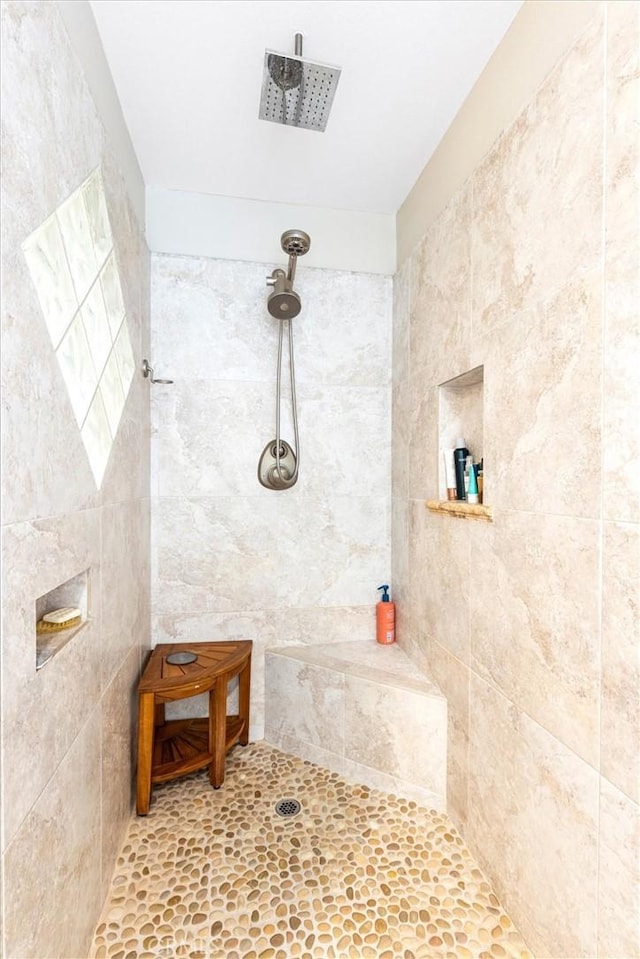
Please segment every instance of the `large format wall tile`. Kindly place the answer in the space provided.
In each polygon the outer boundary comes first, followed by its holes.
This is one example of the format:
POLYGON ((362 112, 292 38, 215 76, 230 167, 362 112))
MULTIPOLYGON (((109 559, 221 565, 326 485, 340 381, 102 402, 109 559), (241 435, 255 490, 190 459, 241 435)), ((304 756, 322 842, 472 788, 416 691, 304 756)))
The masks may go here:
POLYGON ((100 694, 100 530, 98 509, 48 520, 5 527, 3 535, 3 595, 12 599, 3 610, 3 714, 4 842, 8 843, 85 723, 100 694), (36 673, 36 599, 89 569, 89 613, 92 620, 36 673))
POLYGON ((139 369, 143 356, 148 356, 148 350, 143 354, 141 347, 136 347, 134 355, 136 362, 136 371, 106 468, 102 484, 100 501, 103 506, 147 498, 149 494, 150 449, 149 396, 149 381, 144 379, 139 369))
MULTIPOLYGON (((301 456, 301 474, 298 482, 302 491, 318 495, 378 497, 382 509, 386 509, 389 499, 390 445, 390 405, 391 393, 389 388, 307 386, 303 384, 298 390, 298 402, 301 456)), ((272 427, 272 432, 266 434, 264 441, 276 436, 272 427)))
POLYGON ((94 507, 100 500, 61 372, 44 321, 38 309, 35 291, 31 288, 25 262, 21 261, 22 252, 19 248, 13 257, 8 253, 3 258, 3 317, 2 340, 3 393, 2 444, 3 474, 3 522, 9 524, 94 507), (10 277, 15 284, 15 290, 9 289, 10 277))
POLYGON ((301 264, 296 276, 295 288, 302 297, 302 310, 295 322, 295 358, 296 376, 300 383, 353 386, 388 386, 391 382, 391 342, 392 279, 385 276, 308 268, 301 264))
POLYGON ((475 553, 477 560, 471 580, 471 633, 472 663, 475 670, 495 684, 505 695, 586 760, 596 764, 598 756, 599 637, 598 589, 599 585, 599 528, 597 522, 558 516, 517 513, 499 513, 492 528, 484 529, 484 549, 475 553))
MULTIPOLYGON (((156 642, 175 633, 182 642, 194 638, 234 638, 245 629, 254 641, 251 735, 261 735, 264 727, 264 652, 268 645, 374 637, 373 607, 378 597, 376 587, 390 577, 391 282, 390 278, 298 267, 295 285, 303 300, 302 313, 293 321, 301 458, 300 476, 295 488, 282 492, 267 491, 258 484, 257 467, 262 450, 275 436, 276 353, 278 325, 266 310, 265 264, 233 263, 202 258, 153 256, 153 356, 159 375, 175 377, 175 385, 153 391, 152 490, 154 494, 152 527, 153 609, 156 642)), ((285 338, 281 436, 293 443, 285 338)))
POLYGON ((448 735, 447 740, 447 786, 446 791, 448 812, 460 827, 465 827, 468 813, 469 723, 469 669, 439 643, 432 641, 428 646, 425 669, 441 689, 447 700, 448 735))
POLYGON ((391 485, 393 497, 407 497, 408 491, 409 421, 409 325, 410 261, 407 261, 394 278, 393 293, 392 370, 392 396, 391 447, 391 485))
POLYGON ((579 276, 541 306, 515 317, 492 333, 485 368, 484 446, 490 475, 491 505, 502 508, 599 518, 601 486, 601 429, 600 418, 602 351, 601 270, 579 276))
MULTIPOLYGON (((352 642, 375 644, 375 606, 333 607, 316 606, 308 608, 283 608, 222 613, 214 612, 156 616, 153 625, 154 643, 177 642, 190 643, 240 639, 253 640, 252 661, 250 734, 252 739, 261 739, 264 735, 265 711, 265 651, 274 647, 352 642)), ((195 707, 189 707, 189 714, 206 715, 207 703, 200 698, 195 707)), ((184 700, 176 710, 176 715, 188 715, 184 700)))
POLYGON ((507 132, 502 135, 473 177, 472 259, 473 263, 473 337, 546 299, 566 284, 572 274, 594 268, 602 256, 603 94, 604 50, 601 13, 574 47, 553 70, 534 99, 507 132))
POLYGON ((303 495, 294 490, 265 497, 243 497, 183 499, 160 498, 155 505, 154 538, 157 555, 154 608, 156 614, 188 613, 194 611, 229 611, 296 606, 369 605, 376 587, 388 568, 388 520, 386 505, 373 498, 339 497, 327 501, 303 495))
MULTIPOLYGON (((116 832, 103 833, 100 817, 101 739, 99 721, 101 695, 130 645, 133 663, 149 641, 148 485, 149 481, 149 383, 138 373, 134 377, 100 490, 96 487, 21 245, 100 165, 136 366, 149 353, 148 252, 116 158, 56 3, 12 1, 2 4, 3 200, 2 230, 3 384, 3 515, 4 529, 3 636, 3 781, 7 955, 24 957, 85 956, 104 890, 101 881, 113 866, 116 832), (86 569, 90 569, 90 622, 36 673, 35 599, 86 569), (101 614, 101 529, 105 535, 105 581, 108 607, 101 614)), ((108 761, 119 766, 118 738, 111 740, 108 761)), ((128 705, 111 700, 111 709, 128 722, 128 705)))
POLYGON ((403 616, 409 594, 409 574, 408 503, 406 499, 393 497, 391 503, 391 528, 392 532, 391 549, 391 598, 396 604, 396 627, 398 627, 398 619, 403 616))
POLYGON ((535 955, 541 959, 571 959, 596 956, 598 773, 495 690, 471 674, 471 694, 469 810, 468 841, 494 881, 498 893, 535 955))
POLYGON ((272 382, 275 374, 277 343, 274 321, 265 310, 266 292, 265 277, 268 271, 264 264, 253 264, 193 257, 154 255, 151 261, 152 353, 156 376, 175 379, 176 384, 209 379, 272 382))
POLYGON ((267 658, 266 671, 266 699, 268 704, 265 735, 269 742, 278 743, 280 735, 292 735, 303 742, 340 754, 344 754, 345 744, 345 691, 344 674, 339 674, 331 670, 285 657, 277 656, 267 658))
MULTIPOLYGON (((268 494, 258 482, 257 473, 258 461, 266 442, 275 438, 275 389, 269 390, 266 384, 224 380, 190 379, 154 391, 151 404, 153 436, 155 493, 162 496, 231 496, 268 494)), ((293 443, 292 431, 283 428, 281 436, 293 443)))
MULTIPOLYGON (((393 474, 393 534, 394 568, 400 571, 399 641, 417 666, 430 672, 449 700, 448 806, 473 842, 538 957, 629 957, 638 953, 635 806, 640 781, 638 652, 640 475, 640 383, 638 379, 640 262, 638 258, 639 202, 640 9, 637 3, 593 3, 593 16, 511 127, 501 134, 479 166, 414 249, 395 294, 396 343, 403 343, 407 272, 411 338, 408 364, 394 363, 393 433, 399 462, 393 474), (437 496, 439 457, 437 386, 448 378, 483 364, 483 448, 487 501, 494 509, 493 525, 426 516, 422 500, 437 496), (605 776, 598 820, 598 773, 605 776)), ((473 432, 460 418, 462 435, 473 432)))
POLYGON ((5 886, 5 932, 6 955, 12 959, 53 959, 57 957, 78 957, 87 955, 92 933, 103 900, 100 870, 100 726, 96 712, 77 738, 4 854, 5 886))
POLYGON ((140 663, 137 650, 133 648, 112 680, 101 701, 101 781, 102 895, 106 895, 117 856, 132 812, 136 764, 137 684, 140 674, 140 663))
POLYGON ((283 749, 374 788, 382 788, 438 808, 444 808, 447 752, 446 727, 447 704, 440 691, 427 676, 419 672, 400 647, 349 642, 327 646, 310 645, 271 651, 267 656, 267 712, 266 739, 283 749), (293 712, 296 684, 302 688, 303 715, 293 712), (312 728, 308 729, 307 714, 312 716, 312 728))
POLYGON ((425 565, 428 556, 427 541, 427 514, 422 500, 409 500, 406 505, 406 521, 407 543, 406 548, 407 578, 404 587, 403 605, 397 609, 399 630, 399 640, 402 647, 406 649, 410 646, 416 655, 426 646, 427 638, 425 622, 426 589, 428 582, 428 570, 425 565))
POLYGON ((408 443, 408 494, 411 499, 435 498, 438 494, 439 441, 438 426, 438 391, 436 387, 425 385, 425 375, 412 375, 408 387, 408 422, 406 427, 408 443))
POLYGON ((598 955, 610 959, 614 957, 634 957, 640 954, 640 807, 602 777, 600 797, 599 891, 598 955))
POLYGON ((640 659, 638 648, 640 633, 640 529, 637 525, 604 523, 602 598, 602 681, 601 704, 601 770, 604 776, 638 802, 640 798, 640 659))
POLYGON ((411 263, 408 259, 396 273, 393 279, 393 300, 392 309, 393 313, 392 328, 392 383, 396 385, 408 379, 409 374, 410 298, 411 263))
POLYGON ((640 258, 637 253, 640 243, 640 179, 638 172, 640 161, 640 8, 637 3, 608 3, 607 8, 607 103, 605 209, 605 352, 603 408, 604 443, 604 478, 603 503, 605 518, 636 522, 640 521, 640 431, 636 428, 640 417, 640 378, 637 371, 637 358, 640 352, 640 258))
POLYGON ((146 438, 140 443, 145 418, 141 416, 142 384, 134 383, 116 442, 121 446, 120 455, 113 449, 102 490, 98 492, 21 246, 28 236, 101 164, 129 319, 136 348, 141 327, 148 323, 148 313, 141 313, 139 292, 141 268, 149 253, 132 215, 119 171, 112 160, 91 96, 55 7, 45 14, 43 5, 14 2, 3 5, 3 138, 6 160, 3 170, 3 387, 6 407, 3 419, 3 522, 9 523, 62 514, 96 505, 112 494, 116 476, 120 487, 125 483, 143 485, 146 438), (131 470, 131 453, 141 468, 131 470), (129 457, 121 455, 127 437, 129 457))
POLYGON ((471 284, 469 231, 471 208, 469 190, 462 190, 427 232, 412 261, 409 368, 408 411, 398 409, 393 431, 406 431, 408 446, 408 495, 412 498, 433 498, 438 496, 440 458, 438 385, 468 370, 470 363, 470 340, 469 327, 471 284), (408 419, 407 427, 398 420, 403 414, 408 419))
POLYGON ((252 640, 254 644, 252 669, 256 669, 256 660, 267 648, 293 645, 353 641, 363 642, 374 639, 375 631, 374 607, 312 607, 307 609, 291 607, 221 613, 213 612, 157 616, 154 621, 154 641, 158 643, 191 642, 206 642, 234 639, 252 640))
MULTIPOLYGON (((264 282, 270 268, 263 264, 158 255, 153 257, 152 281, 153 349, 159 375, 185 379, 223 379, 275 383, 277 344, 277 324, 265 309, 269 289, 264 282)), ((295 286, 303 301, 302 313, 293 321, 296 374, 299 383, 369 386, 390 384, 391 312, 391 280, 386 277, 307 268, 299 266, 295 286)))
POLYGON ((391 406, 392 410, 391 423, 391 489, 393 497, 406 499, 409 491, 409 452, 410 430, 410 385, 408 379, 404 379, 393 385, 391 396, 391 406))
POLYGON ((409 520, 409 602, 415 607, 420 634, 439 643, 464 662, 468 662, 469 648, 470 531, 467 523, 451 521, 450 517, 431 514, 426 510, 423 501, 411 501, 409 520))
POLYGON ((470 226, 471 222, 471 189, 467 186, 456 195, 429 229, 418 248, 412 281, 415 285, 412 295, 412 306, 410 320, 410 376, 417 383, 436 385, 466 372, 469 368, 470 344, 471 266, 470 226))
POLYGON ((350 760, 378 770, 397 779, 422 786, 443 797, 446 792, 446 705, 441 698, 424 696, 419 693, 347 674, 345 686, 345 716, 344 723, 345 753, 350 760))
MULTIPOLYGON (((257 476, 258 462, 266 443, 275 440, 275 385, 224 380, 211 381, 195 380, 164 388, 153 395, 154 487, 159 496, 272 496, 259 483, 257 476)), ((301 468, 297 490, 337 496, 378 496, 384 502, 388 496, 390 395, 388 387, 312 387, 302 384, 297 389, 301 468)), ((290 392, 288 386, 283 390, 281 436, 295 447, 290 406, 290 392)))
POLYGON ((140 642, 139 630, 148 614, 148 577, 149 521, 147 500, 132 500, 110 507, 104 507, 101 513, 101 594, 103 598, 101 623, 102 643, 101 683, 103 691, 117 672, 130 650, 140 642))

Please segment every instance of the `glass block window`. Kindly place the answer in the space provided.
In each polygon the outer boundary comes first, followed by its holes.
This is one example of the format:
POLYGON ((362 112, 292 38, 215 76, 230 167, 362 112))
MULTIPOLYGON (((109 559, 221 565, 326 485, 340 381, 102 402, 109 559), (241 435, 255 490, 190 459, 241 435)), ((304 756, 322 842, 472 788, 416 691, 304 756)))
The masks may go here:
POLYGON ((23 243, 23 249, 44 317, 68 392, 70 401, 96 483, 100 487, 133 377, 135 367, 101 174, 98 169, 23 243))

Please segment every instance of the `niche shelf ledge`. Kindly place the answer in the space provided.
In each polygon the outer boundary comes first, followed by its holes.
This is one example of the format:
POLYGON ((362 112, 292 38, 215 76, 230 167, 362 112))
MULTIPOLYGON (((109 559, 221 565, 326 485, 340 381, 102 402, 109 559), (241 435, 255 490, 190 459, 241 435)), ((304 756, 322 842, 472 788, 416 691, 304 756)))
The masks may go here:
POLYGON ((79 623, 65 630, 61 630, 46 634, 37 634, 36 659, 36 671, 38 671, 57 653, 76 635, 86 626, 89 621, 85 619, 79 623))
POLYGON ((64 607, 76 607, 80 610, 81 620, 65 629, 39 633, 35 627, 36 663, 36 672, 44 666, 85 627, 90 620, 90 570, 85 570, 37 599, 35 603, 35 624, 48 612, 64 607))
POLYGON ((492 506, 481 504, 471 504, 461 501, 426 500, 425 507, 429 510, 444 515, 448 515, 466 519, 474 519, 489 522, 493 521, 492 506))

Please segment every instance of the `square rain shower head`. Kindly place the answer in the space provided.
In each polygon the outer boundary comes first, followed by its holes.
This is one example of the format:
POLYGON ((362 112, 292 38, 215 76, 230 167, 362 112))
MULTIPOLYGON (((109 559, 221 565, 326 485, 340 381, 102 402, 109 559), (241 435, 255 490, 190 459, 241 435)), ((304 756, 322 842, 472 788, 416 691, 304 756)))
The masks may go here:
POLYGON ((341 72, 341 68, 305 60, 298 56, 291 56, 267 50, 265 54, 259 115, 260 119, 287 125, 324 132, 341 72))

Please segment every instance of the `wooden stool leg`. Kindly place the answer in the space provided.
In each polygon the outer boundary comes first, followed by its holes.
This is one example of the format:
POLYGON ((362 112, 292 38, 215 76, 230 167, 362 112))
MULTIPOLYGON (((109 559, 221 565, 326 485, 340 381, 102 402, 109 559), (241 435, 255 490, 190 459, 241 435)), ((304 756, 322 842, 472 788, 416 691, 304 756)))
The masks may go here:
POLYGON ((213 757, 209 770, 210 781, 214 788, 219 788, 224 781, 226 750, 226 711, 227 689, 226 679, 218 679, 210 691, 209 716, 209 748, 213 757))
POLYGON ((250 687, 251 671, 250 673, 251 658, 249 657, 245 665, 239 675, 239 718, 244 721, 243 729, 238 741, 241 745, 246 746, 249 741, 249 723, 250 701, 250 687))
POLYGON ((155 706, 153 693, 140 693, 139 698, 138 722, 137 773, 137 815, 146 815, 149 810, 151 794, 154 733, 155 706))

